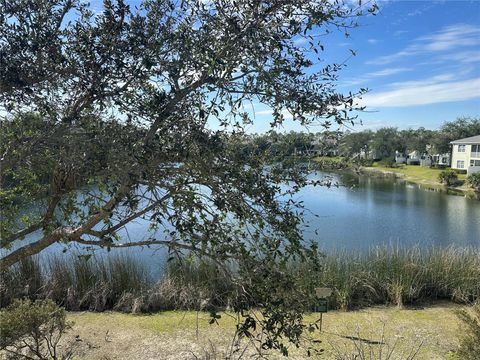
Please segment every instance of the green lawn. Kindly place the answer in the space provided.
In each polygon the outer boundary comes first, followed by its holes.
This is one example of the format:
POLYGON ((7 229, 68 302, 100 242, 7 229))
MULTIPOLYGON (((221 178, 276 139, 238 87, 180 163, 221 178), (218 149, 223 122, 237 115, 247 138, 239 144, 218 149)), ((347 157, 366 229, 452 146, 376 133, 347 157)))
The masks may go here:
MULTIPOLYGON (((208 313, 188 311, 179 311, 145 315, 133 315, 110 312, 100 313, 70 313, 68 317, 75 322, 70 337, 78 335, 81 340, 78 359, 101 359, 105 360, 122 359, 195 359, 223 359, 229 354, 235 326, 235 318, 230 314, 223 313, 218 325, 210 325, 208 313)), ((394 348, 394 359, 405 359, 413 349, 420 348, 417 359, 446 359, 449 353, 457 348, 460 324, 453 311, 460 306, 446 303, 422 309, 399 309, 392 307, 378 307, 352 312, 331 311, 323 315, 323 329, 310 334, 312 340, 321 340, 315 347, 325 349, 325 355, 319 358, 330 359, 335 358, 339 353, 351 355, 356 347, 377 354, 380 350, 384 351, 394 348)), ((304 350, 290 348, 290 358, 296 359, 307 358, 304 350)), ((254 353, 254 345, 245 340, 241 345, 246 348, 247 359, 254 353)), ((316 321, 320 314, 311 314, 306 317, 306 321, 316 321)), ((273 358, 281 358, 275 352, 273 358)))
MULTIPOLYGON (((441 185, 438 181, 438 175, 444 169, 438 169, 415 165, 406 165, 404 164, 397 168, 391 168, 382 166, 376 161, 371 167, 367 167, 367 169, 373 169, 386 172, 395 173, 402 175, 405 179, 416 182, 434 184, 441 185)), ((337 162, 343 162, 346 158, 338 156, 336 157, 331 157, 319 156, 314 158, 315 161, 320 162, 324 161, 337 162)), ((464 181, 466 178, 466 174, 459 174, 458 176, 459 180, 464 181)))
MULTIPOLYGON (((402 165, 398 168, 394 168, 384 167, 375 162, 371 168, 383 171, 391 172, 401 174, 408 180, 416 182, 436 184, 441 185, 438 181, 438 176, 442 169, 438 169, 415 165, 402 165)), ((458 178, 463 181, 467 178, 465 174, 459 174, 458 178)))
POLYGON ((326 161, 337 162, 343 162, 347 159, 345 157, 337 156, 331 156, 333 157, 325 156, 317 156, 312 159, 318 162, 326 161))

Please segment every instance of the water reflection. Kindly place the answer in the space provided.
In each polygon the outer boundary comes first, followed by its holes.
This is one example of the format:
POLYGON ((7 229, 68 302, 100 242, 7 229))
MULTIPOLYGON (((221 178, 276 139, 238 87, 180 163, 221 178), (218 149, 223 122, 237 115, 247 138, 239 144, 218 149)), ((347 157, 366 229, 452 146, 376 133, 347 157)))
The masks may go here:
MULTIPOLYGON (((369 177, 352 174, 335 174, 333 180, 343 185, 338 187, 307 187, 300 192, 299 199, 304 201, 306 207, 319 217, 307 214, 310 227, 304 230, 305 237, 318 242, 321 248, 326 250, 341 249, 362 251, 375 246, 419 246, 423 247, 452 245, 480 247, 480 201, 435 191, 428 191, 420 187, 390 178, 369 177)), ((140 258, 154 274, 162 271, 167 256, 166 249, 140 248, 112 249, 112 253, 126 252, 140 258)), ((137 241, 153 235, 147 231, 149 223, 143 219, 129 224, 120 235, 133 241, 137 241)), ((65 251, 67 244, 56 244, 45 251, 46 255, 65 251)), ((80 252, 84 251, 80 246, 70 245, 69 251, 80 252)), ((313 179, 319 179, 326 174, 312 174, 313 179)), ((107 250, 101 249, 96 252, 102 255, 107 254, 107 250)), ((38 238, 41 234, 32 234, 32 238, 38 238)))
POLYGON ((335 248, 348 249, 366 249, 376 245, 425 246, 446 246, 450 245, 467 246, 480 246, 480 201, 438 192, 427 191, 419 186, 387 178, 368 177, 349 174, 337 175, 338 181, 346 186, 335 189, 317 188, 303 190, 305 205, 321 216, 317 219, 310 219, 320 230, 321 236, 316 237, 310 232, 307 237, 317 240, 326 250, 335 248))

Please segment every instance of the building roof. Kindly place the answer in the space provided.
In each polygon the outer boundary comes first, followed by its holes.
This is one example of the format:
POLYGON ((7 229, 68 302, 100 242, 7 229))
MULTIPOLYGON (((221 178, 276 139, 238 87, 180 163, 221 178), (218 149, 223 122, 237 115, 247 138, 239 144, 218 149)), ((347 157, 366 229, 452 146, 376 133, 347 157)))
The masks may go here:
POLYGON ((480 135, 476 135, 476 136, 469 137, 457 140, 450 142, 450 144, 480 144, 480 135))

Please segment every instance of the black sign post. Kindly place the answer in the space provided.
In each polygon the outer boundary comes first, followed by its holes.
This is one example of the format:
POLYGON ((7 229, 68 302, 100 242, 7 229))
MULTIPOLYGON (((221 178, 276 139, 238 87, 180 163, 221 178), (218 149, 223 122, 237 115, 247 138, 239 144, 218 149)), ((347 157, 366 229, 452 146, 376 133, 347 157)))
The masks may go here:
POLYGON ((323 313, 326 313, 328 310, 328 302, 327 297, 331 296, 332 290, 328 288, 318 288, 316 289, 316 293, 318 300, 318 301, 316 309, 320 314, 320 324, 319 328, 320 332, 322 331, 323 313))
POLYGON ((317 309, 318 312, 322 313, 326 313, 328 310, 328 300, 323 298, 321 299, 319 299, 317 309))

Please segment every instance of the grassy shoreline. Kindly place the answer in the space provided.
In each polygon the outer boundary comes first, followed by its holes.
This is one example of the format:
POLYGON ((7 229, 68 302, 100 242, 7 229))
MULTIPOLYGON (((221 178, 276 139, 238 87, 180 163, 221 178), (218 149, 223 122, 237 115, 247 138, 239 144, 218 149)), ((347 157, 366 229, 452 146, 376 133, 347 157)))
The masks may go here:
MULTIPOLYGON (((148 278, 145 267, 139 259, 124 257, 100 258, 85 258, 62 256, 41 264, 34 260, 21 264, 0 278, 0 299, 3 305, 13 297, 49 298, 70 310, 67 318, 75 323, 65 340, 79 344, 75 359, 161 359, 220 359, 230 356, 237 322, 235 314, 229 312, 228 303, 238 296, 228 279, 219 274, 213 263, 196 261, 169 262, 163 277, 155 282, 148 278), (217 325, 209 325, 211 308, 221 315, 217 325)), ((310 339, 299 350, 290 345, 289 358, 298 359, 306 358, 306 348, 313 344, 318 349, 324 349, 327 359, 353 359, 352 355, 360 348, 367 352, 373 351, 375 360, 380 351, 394 350, 394 359, 405 359, 418 348, 417 360, 443 359, 460 360, 454 353, 459 347, 459 339, 462 332, 456 311, 480 300, 480 249, 466 248, 384 248, 374 248, 366 253, 342 252, 325 254, 320 273, 309 271, 308 264, 292 263, 291 271, 299 276, 306 285, 331 287, 334 291, 328 302, 333 310, 323 315, 322 332, 304 333, 305 339, 310 339)), ((246 359, 255 353, 255 346, 244 339, 241 344, 246 359)), ((304 323, 314 323, 319 317, 319 313, 305 313, 304 323)), ((269 358, 283 358, 279 354, 270 352, 269 358)), ((256 306, 249 310, 257 314, 256 306)))
MULTIPOLYGON (((215 263, 199 260, 181 260, 169 262, 161 278, 152 280, 148 275, 148 270, 139 258, 126 257, 92 258, 88 260, 74 255, 44 259, 42 263, 36 258, 25 261, 3 273, 0 280, 0 306, 6 306, 15 298, 23 297, 51 299, 68 310, 90 310, 97 311, 114 310, 133 313, 172 310, 223 309, 235 302, 238 295, 238 283, 220 271, 215 263)), ((480 249, 468 248, 412 248, 378 247, 364 253, 346 252, 335 252, 326 254, 321 261, 321 268, 313 272, 309 263, 292 263, 288 270, 307 288, 322 286, 334 289, 330 304, 333 309, 351 310, 376 305, 393 304, 399 307, 422 304, 443 299, 466 304, 477 301, 480 297, 480 249)))
POLYGON ((463 182, 461 186, 454 186, 448 187, 442 184, 438 180, 438 176, 443 169, 428 168, 412 165, 406 165, 396 168, 391 168, 380 166, 379 164, 375 164, 370 167, 362 167, 361 170, 367 174, 378 173, 386 175, 392 175, 408 182, 418 184, 426 188, 445 191, 452 190, 460 193, 471 194, 475 194, 474 190, 465 185, 466 175, 462 173, 458 175, 460 181, 463 182))
POLYGON ((396 179, 404 181, 411 184, 415 184, 426 190, 441 192, 449 195, 462 196, 466 197, 470 199, 480 200, 480 193, 475 191, 464 184, 460 186, 447 186, 435 181, 404 173, 400 170, 395 172, 395 169, 376 167, 361 167, 360 172, 365 175, 370 176, 394 176, 396 179))
POLYGON ((394 168, 382 166, 378 162, 370 166, 361 166, 355 165, 347 159, 342 157, 314 157, 315 162, 326 170, 342 170, 355 169, 356 171, 368 176, 392 176, 410 183, 417 184, 426 189, 445 192, 454 195, 464 195, 470 198, 480 199, 480 194, 465 184, 466 174, 458 174, 458 178, 461 183, 461 186, 445 186, 438 181, 438 176, 443 169, 439 169, 414 165, 402 165, 394 168))

